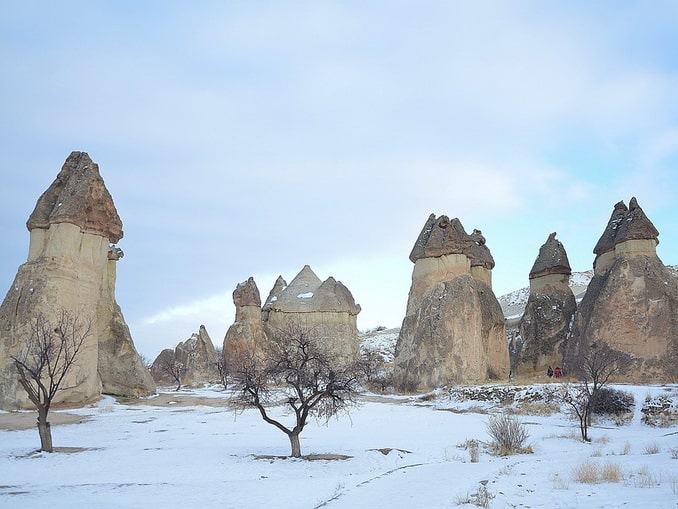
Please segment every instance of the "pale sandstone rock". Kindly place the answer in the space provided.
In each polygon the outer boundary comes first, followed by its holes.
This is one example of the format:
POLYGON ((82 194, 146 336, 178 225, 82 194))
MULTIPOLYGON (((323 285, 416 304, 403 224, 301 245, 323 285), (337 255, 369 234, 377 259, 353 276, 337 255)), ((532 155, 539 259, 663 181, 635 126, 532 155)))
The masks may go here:
POLYGON ((359 347, 359 340, 357 326, 357 316, 361 309, 355 302, 351 292, 340 282, 331 277, 322 282, 307 264, 290 283, 280 291, 276 299, 267 302, 268 309, 264 323, 265 330, 269 338, 280 330, 299 325, 311 329, 322 338, 328 351, 347 361, 357 358, 359 347))
POLYGON ((620 202, 616 205, 611 218, 595 250, 595 274, 577 311, 565 354, 565 366, 568 371, 575 366, 579 357, 587 353, 592 341, 604 341, 614 349, 632 356, 634 366, 616 378, 620 380, 642 383, 653 382, 678 382, 678 283, 656 254, 658 232, 633 198, 629 210, 620 202))
POLYGON ((217 365, 219 358, 212 341, 204 325, 201 325, 198 332, 192 334, 190 338, 183 342, 178 343, 174 350, 165 348, 154 361, 151 367, 151 373, 157 384, 172 385, 177 383, 168 369, 170 365, 180 366, 182 372, 181 381, 182 385, 188 385, 212 382, 219 380, 217 365))
MULTIPOLYGON (((236 308, 234 324, 229 327, 223 342, 223 352, 224 360, 229 370, 237 369, 237 364, 250 356, 257 357, 264 355, 270 347, 270 342, 264 330, 262 319, 262 312, 260 295, 255 280, 251 276, 247 281, 238 284, 233 293, 233 301, 236 308)), ((283 279, 279 277, 268 300, 275 300, 273 292, 281 290, 285 285, 283 279)))
POLYGON ((493 379, 507 379, 509 374, 509 357, 501 308, 491 288, 491 270, 494 266, 494 261, 479 229, 468 235, 457 217, 451 220, 446 216, 437 217, 431 213, 416 241, 409 259, 415 263, 405 317, 397 343, 394 364, 394 378, 396 386, 403 390, 429 389, 443 385, 493 379))
MULTIPOLYGON (((234 292, 234 303, 236 307, 236 321, 229 329, 224 340, 224 355, 228 365, 243 357, 265 355, 273 348, 271 340, 274 335, 291 328, 300 326, 310 329, 323 340, 329 352, 347 361, 357 359, 359 344, 357 325, 357 316, 360 311, 360 305, 356 304, 351 293, 345 285, 331 277, 323 282, 307 264, 288 285, 281 276, 277 279, 262 308, 251 305, 244 305, 246 300, 241 294, 253 295, 256 287, 252 278, 244 283, 240 283, 234 292)), ((258 299, 248 299, 248 303, 256 303, 258 299)))
POLYGON ((119 333, 124 322, 114 296, 115 272, 114 265, 120 254, 114 249, 109 256, 111 242, 116 242, 122 237, 122 225, 112 200, 100 177, 98 167, 85 153, 75 152, 70 155, 54 183, 39 199, 27 223, 30 233, 29 260, 19 268, 17 275, 0 309, 0 408, 7 409, 32 407, 16 379, 16 372, 11 357, 18 354, 30 334, 30 322, 39 313, 52 320, 61 309, 82 320, 93 320, 93 332, 61 387, 68 387, 56 395, 54 403, 82 404, 97 399, 102 390, 112 389, 117 393, 133 396, 153 393, 155 388, 140 360, 129 335, 119 333), (111 365, 99 365, 100 361, 112 361, 111 365), (105 380, 105 388, 100 373, 105 380))

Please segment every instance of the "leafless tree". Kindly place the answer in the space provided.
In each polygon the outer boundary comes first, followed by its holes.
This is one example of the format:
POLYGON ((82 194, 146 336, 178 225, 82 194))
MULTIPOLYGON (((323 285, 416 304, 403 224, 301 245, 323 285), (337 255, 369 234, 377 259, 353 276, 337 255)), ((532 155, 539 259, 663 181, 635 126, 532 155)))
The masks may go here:
POLYGON ((177 385, 175 391, 179 391, 183 383, 183 380, 187 373, 187 368, 186 364, 177 359, 173 355, 162 359, 159 366, 160 371, 169 376, 177 385))
POLYGON ((388 368, 385 360, 381 352, 371 349, 361 349, 360 355, 357 366, 361 373, 367 388, 371 390, 376 390, 384 391, 393 384, 392 377, 392 370, 388 368))
POLYGON ((588 434, 595 402, 601 390, 614 374, 624 371, 632 364, 631 358, 628 354, 612 349, 606 342, 595 342, 590 345, 588 352, 580 358, 578 363, 574 365, 575 375, 579 377, 580 381, 578 385, 566 387, 564 400, 579 420, 581 436, 584 441, 590 441, 588 434))
POLYGON ((43 314, 37 315, 30 324, 30 336, 23 350, 16 356, 12 357, 19 376, 19 382, 38 411, 37 425, 41 442, 41 451, 53 452, 51 428, 48 418, 48 412, 58 391, 64 389, 63 384, 66 376, 73 366, 88 337, 93 334, 93 323, 91 319, 85 321, 62 309, 57 314, 54 320, 50 320, 43 314))
POLYGON ((219 377, 219 382, 224 388, 224 390, 228 389, 228 366, 226 360, 224 356, 223 349, 219 348, 216 348, 217 358, 214 364, 215 369, 219 377))
POLYGON ((305 427, 310 416, 326 420, 342 411, 353 407, 359 387, 359 373, 354 363, 345 362, 331 355, 322 347, 320 339, 315 331, 301 326, 294 325, 277 331, 273 336, 272 347, 268 353, 257 356, 251 355, 231 363, 232 367, 231 374, 233 387, 239 394, 238 401, 241 406, 258 409, 264 421, 276 427, 287 435, 290 441, 292 457, 302 457, 299 436, 305 427), (269 414, 270 406, 282 403, 292 410, 294 417, 292 425, 287 426, 269 414))

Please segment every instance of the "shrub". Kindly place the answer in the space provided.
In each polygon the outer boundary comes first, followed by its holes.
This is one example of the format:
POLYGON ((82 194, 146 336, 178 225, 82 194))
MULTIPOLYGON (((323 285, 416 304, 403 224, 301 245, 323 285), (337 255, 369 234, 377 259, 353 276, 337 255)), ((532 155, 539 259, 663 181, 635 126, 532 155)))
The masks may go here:
POLYGON ((631 412, 634 405, 634 398, 632 394, 627 392, 607 387, 603 387, 591 396, 592 412, 598 415, 612 415, 619 416, 631 412))
POLYGON ((502 456, 518 453, 531 452, 531 448, 527 448, 524 444, 529 436, 529 433, 524 425, 515 418, 507 415, 501 415, 497 416, 491 416, 487 424, 487 431, 493 441, 492 446, 495 453, 502 456))
POLYGON ((645 454, 651 455, 660 453, 660 447, 655 443, 646 443, 645 445, 644 443, 644 448, 645 454))

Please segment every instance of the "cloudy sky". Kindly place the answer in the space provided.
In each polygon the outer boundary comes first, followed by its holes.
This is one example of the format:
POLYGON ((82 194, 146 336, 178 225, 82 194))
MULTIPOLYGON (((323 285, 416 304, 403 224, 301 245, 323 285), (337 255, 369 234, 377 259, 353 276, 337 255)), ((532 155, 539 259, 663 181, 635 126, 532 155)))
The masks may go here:
POLYGON ((71 150, 84 150, 96 161, 124 224, 123 257, 118 266, 117 296, 140 352, 152 359, 162 348, 176 345, 204 324, 218 346, 235 315, 231 294, 237 283, 253 275, 264 299, 279 274, 289 281, 308 263, 322 280, 332 275, 348 287, 362 307, 358 328, 401 325, 413 266, 407 257, 429 213, 459 218, 469 232, 481 228, 495 259, 494 289, 497 296, 528 285, 528 273, 541 245, 554 230, 565 246, 574 271, 592 268, 593 250, 616 202, 635 196, 660 232, 659 256, 666 264, 678 264, 678 31, 677 2, 426 1, 146 2, 0 0, 0 172, 0 288, 9 289, 18 266, 26 260, 29 235, 24 225, 40 194, 50 185, 71 150))

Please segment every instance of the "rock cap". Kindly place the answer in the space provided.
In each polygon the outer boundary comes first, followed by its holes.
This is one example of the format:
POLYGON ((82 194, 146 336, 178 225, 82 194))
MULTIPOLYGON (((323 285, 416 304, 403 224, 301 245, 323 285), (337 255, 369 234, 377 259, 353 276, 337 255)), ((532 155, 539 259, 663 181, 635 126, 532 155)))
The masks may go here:
POLYGON ((40 197, 26 224, 29 231, 36 228, 47 229, 53 224, 68 223, 78 226, 83 232, 107 237, 110 243, 116 244, 123 236, 122 224, 112 199, 99 172, 99 168, 85 152, 74 151, 69 155, 55 180, 40 197))
POLYGON ((466 232, 459 218, 450 219, 445 214, 436 219, 435 214, 431 214, 427 220, 409 256, 410 260, 415 264, 418 259, 437 257, 452 254, 464 254, 471 260, 471 266, 482 266, 489 269, 493 268, 495 263, 489 249, 486 245, 486 241, 480 230, 474 229, 472 236, 466 232))
POLYGON ((565 249, 562 243, 556 239, 556 232, 552 232, 549 236, 546 242, 541 246, 537 257, 530 272, 529 276, 530 280, 545 275, 558 274, 570 275, 572 271, 565 249))

